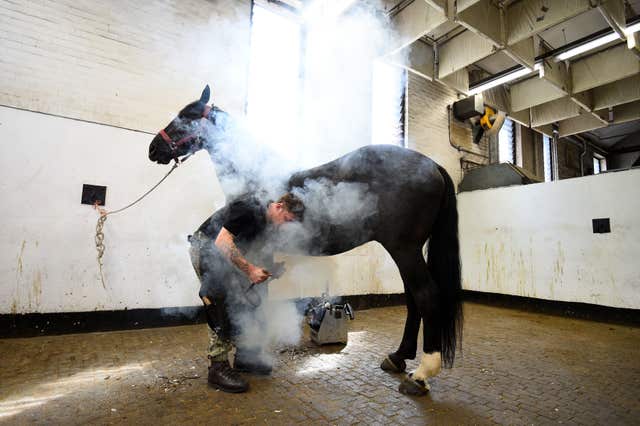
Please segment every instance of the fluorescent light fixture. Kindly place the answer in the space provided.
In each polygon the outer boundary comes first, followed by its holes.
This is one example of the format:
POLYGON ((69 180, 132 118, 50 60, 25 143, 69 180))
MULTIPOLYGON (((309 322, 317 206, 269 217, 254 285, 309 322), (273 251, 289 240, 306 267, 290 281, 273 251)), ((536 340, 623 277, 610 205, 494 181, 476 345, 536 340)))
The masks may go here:
POLYGON ((533 71, 527 67, 522 67, 511 71, 505 73, 505 74, 496 76, 496 78, 490 80, 477 86, 470 88, 469 95, 477 94, 494 87, 498 86, 526 75, 531 73, 533 71))
POLYGON ((559 54, 555 57, 556 61, 562 61, 571 58, 598 47, 619 39, 618 33, 614 32, 605 35, 589 41, 559 54))
POLYGON ((640 31, 640 21, 628 26, 624 31, 625 35, 627 39, 627 48, 632 49, 636 46, 635 33, 636 32, 640 31))
POLYGON ((640 31, 640 21, 639 21, 627 27, 625 31, 626 33, 627 34, 631 34, 640 31))
POLYGON ((534 65, 534 70, 537 70, 539 73, 539 78, 542 78, 546 75, 545 74, 544 62, 542 61, 538 62, 537 61, 534 65))
POLYGON ((628 49, 632 49, 634 48, 636 44, 635 39, 635 35, 632 33, 628 33, 626 34, 627 40, 627 45, 628 49))

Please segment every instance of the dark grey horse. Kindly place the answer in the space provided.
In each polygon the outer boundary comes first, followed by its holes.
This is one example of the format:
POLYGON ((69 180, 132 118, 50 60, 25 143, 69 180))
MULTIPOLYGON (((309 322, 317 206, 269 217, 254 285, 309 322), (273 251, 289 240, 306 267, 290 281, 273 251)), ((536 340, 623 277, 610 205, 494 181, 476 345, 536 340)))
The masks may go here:
MULTIPOLYGON (((415 151, 391 145, 367 145, 324 165, 281 177, 281 189, 292 191, 302 197, 307 207, 301 240, 297 248, 311 255, 333 255, 347 251, 370 241, 377 241, 387 250, 397 265, 404 285, 407 313, 403 337, 398 349, 385 358, 380 367, 391 372, 403 372, 406 367, 405 360, 416 358, 418 332, 421 318, 423 322, 423 354, 419 367, 401 383, 400 391, 422 395, 428 390, 427 378, 435 376, 443 365, 451 368, 462 329, 461 281, 456 200, 453 182, 445 170, 430 159, 415 151), (428 240, 427 262, 423 255, 423 247, 428 240)), ((232 129, 233 121, 224 111, 208 105, 210 94, 208 85, 198 100, 186 106, 172 122, 155 136, 149 147, 149 159, 163 165, 205 148, 210 154, 223 189, 228 197, 247 191, 269 191, 259 168, 253 167, 260 157, 255 153, 254 162, 243 160, 236 149, 245 139, 237 137, 232 129)))

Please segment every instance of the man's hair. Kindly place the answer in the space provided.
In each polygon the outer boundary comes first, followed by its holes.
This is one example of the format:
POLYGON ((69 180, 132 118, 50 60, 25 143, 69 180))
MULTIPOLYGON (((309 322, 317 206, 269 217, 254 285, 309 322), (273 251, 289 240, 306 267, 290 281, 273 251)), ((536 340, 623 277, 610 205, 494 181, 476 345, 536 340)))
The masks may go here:
POLYGON ((282 203, 287 210, 295 215, 298 221, 302 221, 304 217, 305 206, 301 200, 293 194, 289 192, 283 195, 277 202, 282 203))

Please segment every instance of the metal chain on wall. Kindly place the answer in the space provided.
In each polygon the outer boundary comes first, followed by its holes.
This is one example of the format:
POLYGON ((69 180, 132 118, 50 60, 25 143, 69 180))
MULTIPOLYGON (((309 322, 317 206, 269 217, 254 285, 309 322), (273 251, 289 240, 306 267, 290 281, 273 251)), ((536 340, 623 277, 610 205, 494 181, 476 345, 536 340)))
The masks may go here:
POLYGON ((171 169, 161 180, 145 193, 133 202, 126 206, 117 210, 111 211, 107 211, 98 207, 97 202, 93 207, 100 213, 100 217, 97 222, 96 227, 95 241, 97 253, 97 259, 99 267, 100 277, 103 288, 106 288, 103 271, 103 258, 105 250, 104 241, 104 235, 103 228, 107 218, 107 216, 121 212, 136 204, 149 194, 161 184, 184 160, 175 163, 171 169))

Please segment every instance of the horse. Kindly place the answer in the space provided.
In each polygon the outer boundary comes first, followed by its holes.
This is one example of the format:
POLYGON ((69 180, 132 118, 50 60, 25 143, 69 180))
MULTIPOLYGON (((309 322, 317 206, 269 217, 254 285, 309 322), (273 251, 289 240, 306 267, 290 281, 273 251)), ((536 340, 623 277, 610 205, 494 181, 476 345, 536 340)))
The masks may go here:
MULTIPOLYGON (((406 360, 415 359, 420 321, 423 321, 423 353, 418 368, 401 381, 399 391, 415 395, 425 395, 429 389, 427 379, 437 376, 442 367, 452 368, 456 353, 456 347, 462 340, 462 306, 461 269, 458 235, 458 217, 454 185, 446 170, 421 153, 395 145, 366 145, 328 163, 281 177, 282 188, 302 197, 307 209, 302 224, 308 238, 296 248, 314 256, 337 255, 371 241, 380 243, 397 265, 404 286, 407 314, 402 340, 397 350, 384 358, 380 366, 384 371, 399 373, 406 371, 406 360), (427 261, 422 250, 427 245, 427 261)), ((258 161, 245 161, 233 148, 243 140, 229 131, 235 124, 228 114, 218 107, 208 105, 211 90, 206 86, 199 99, 185 106, 173 120, 152 139, 149 148, 149 160, 161 164, 177 161, 202 149, 209 152, 224 192, 229 197, 247 191, 268 191, 259 170, 251 166, 258 161)))

